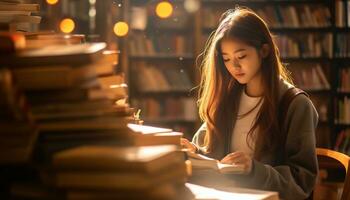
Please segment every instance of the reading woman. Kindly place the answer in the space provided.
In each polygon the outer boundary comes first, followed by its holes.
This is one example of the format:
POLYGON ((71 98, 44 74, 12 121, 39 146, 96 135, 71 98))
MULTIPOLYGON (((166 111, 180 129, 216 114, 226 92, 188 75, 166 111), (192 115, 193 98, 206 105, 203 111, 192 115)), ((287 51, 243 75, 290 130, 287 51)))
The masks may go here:
POLYGON ((244 175, 231 175, 243 186, 267 190, 278 191, 282 199, 306 199, 312 191, 315 183, 318 168, 315 150, 315 129, 317 125, 318 115, 310 99, 305 95, 298 95, 293 98, 286 108, 281 107, 280 103, 283 96, 289 89, 294 88, 290 80, 289 74, 281 62, 278 49, 275 43, 266 23, 256 14, 248 9, 237 8, 224 13, 217 28, 210 37, 205 48, 199 95, 199 114, 204 123, 194 135, 192 142, 183 139, 182 144, 190 150, 218 159, 222 163, 244 165, 244 175), (288 110, 282 118, 280 113, 284 109, 288 110))

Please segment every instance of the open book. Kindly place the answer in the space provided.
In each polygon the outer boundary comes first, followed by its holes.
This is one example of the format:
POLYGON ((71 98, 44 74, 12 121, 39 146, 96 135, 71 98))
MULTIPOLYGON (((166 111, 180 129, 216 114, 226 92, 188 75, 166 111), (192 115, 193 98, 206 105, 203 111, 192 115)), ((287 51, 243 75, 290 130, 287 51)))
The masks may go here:
POLYGON ((198 154, 188 151, 186 151, 188 158, 191 162, 194 169, 212 169, 217 171, 223 174, 240 174, 244 172, 244 167, 243 165, 225 164, 219 162, 218 160, 204 156, 205 155, 198 154))

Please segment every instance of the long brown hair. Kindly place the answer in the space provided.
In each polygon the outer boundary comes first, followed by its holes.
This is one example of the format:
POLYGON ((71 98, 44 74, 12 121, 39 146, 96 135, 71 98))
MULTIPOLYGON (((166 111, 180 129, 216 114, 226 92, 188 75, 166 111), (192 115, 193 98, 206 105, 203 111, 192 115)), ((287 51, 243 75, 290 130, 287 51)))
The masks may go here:
POLYGON ((199 91, 199 114, 201 118, 207 124, 207 130, 203 147, 207 153, 213 152, 217 145, 225 144, 227 152, 229 135, 233 130, 233 122, 237 115, 240 97, 244 86, 236 81, 229 73, 224 64, 220 46, 222 39, 236 39, 256 48, 258 50, 266 43, 269 47, 269 52, 267 56, 263 58, 261 67, 263 90, 262 104, 256 118, 255 122, 248 134, 247 141, 248 137, 256 139, 254 157, 258 159, 262 154, 276 149, 281 138, 277 118, 278 108, 279 86, 280 77, 285 80, 292 83, 288 72, 281 62, 279 56, 279 52, 267 25, 259 16, 248 8, 237 8, 226 11, 222 16, 217 29, 212 33, 207 42, 203 55, 203 60, 201 66, 201 79, 199 91))

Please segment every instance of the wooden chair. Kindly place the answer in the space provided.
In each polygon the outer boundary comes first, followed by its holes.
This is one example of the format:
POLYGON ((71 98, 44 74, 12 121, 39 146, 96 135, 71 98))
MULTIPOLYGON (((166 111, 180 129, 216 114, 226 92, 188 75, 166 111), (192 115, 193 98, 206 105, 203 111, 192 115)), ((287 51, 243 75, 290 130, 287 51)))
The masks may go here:
MULTIPOLYGON (((322 187, 330 189, 335 190, 340 187, 343 186, 343 190, 341 196, 341 200, 350 200, 350 174, 348 171, 349 167, 350 157, 342 153, 333 150, 322 148, 317 148, 316 150, 317 154, 317 158, 319 163, 319 167, 320 171, 319 178, 321 178, 320 185, 324 185, 322 187), (346 174, 344 182, 345 183, 340 186, 339 184, 323 183, 321 179, 326 178, 327 174, 323 173, 322 169, 338 169, 342 167, 345 169, 346 174)), ((318 192, 318 187, 316 187, 313 195, 314 197, 318 196, 316 194, 320 195, 318 192)), ((327 197, 322 196, 325 200, 327 197)))

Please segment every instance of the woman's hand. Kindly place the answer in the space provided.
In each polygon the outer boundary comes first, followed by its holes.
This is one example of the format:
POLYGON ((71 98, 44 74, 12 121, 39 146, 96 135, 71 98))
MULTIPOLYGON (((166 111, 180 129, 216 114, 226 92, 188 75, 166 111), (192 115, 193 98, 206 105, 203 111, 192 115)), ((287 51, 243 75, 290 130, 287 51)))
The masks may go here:
POLYGON ((184 148, 190 151, 195 153, 197 149, 195 145, 187 140, 188 139, 182 138, 181 139, 181 144, 183 147, 184 148))
POLYGON ((224 157, 220 162, 226 164, 238 165, 242 165, 244 166, 244 170, 245 174, 249 174, 251 172, 253 163, 252 158, 248 155, 243 152, 241 152, 237 151, 229 154, 224 157))

